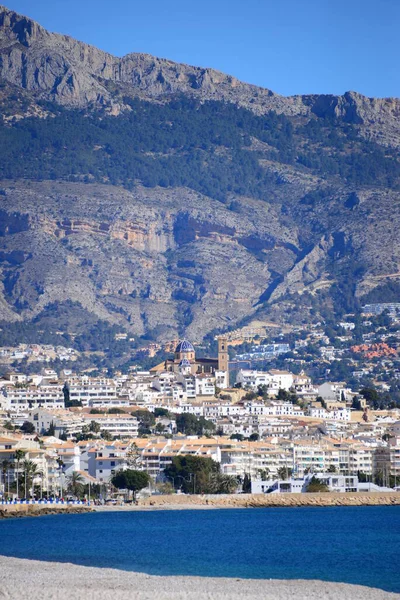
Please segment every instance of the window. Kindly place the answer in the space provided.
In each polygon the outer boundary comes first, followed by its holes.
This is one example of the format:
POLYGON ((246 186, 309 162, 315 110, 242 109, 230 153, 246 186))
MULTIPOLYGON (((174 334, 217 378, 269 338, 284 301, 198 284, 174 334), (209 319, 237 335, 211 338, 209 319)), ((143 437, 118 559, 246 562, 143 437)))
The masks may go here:
POLYGON ((111 461, 110 466, 111 464, 111 467, 115 466, 115 461, 111 461))

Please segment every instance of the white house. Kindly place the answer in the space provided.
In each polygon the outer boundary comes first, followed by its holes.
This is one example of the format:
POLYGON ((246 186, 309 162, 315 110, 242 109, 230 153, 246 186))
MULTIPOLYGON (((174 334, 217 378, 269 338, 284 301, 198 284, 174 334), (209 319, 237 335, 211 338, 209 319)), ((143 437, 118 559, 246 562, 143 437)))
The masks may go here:
POLYGON ((264 372, 252 370, 245 370, 243 369, 238 372, 236 379, 236 383, 242 384, 242 387, 249 387, 255 390, 260 386, 265 385, 268 389, 268 393, 272 395, 276 395, 280 388, 287 391, 290 390, 294 382, 294 378, 293 374, 287 371, 272 370, 267 372, 264 372))

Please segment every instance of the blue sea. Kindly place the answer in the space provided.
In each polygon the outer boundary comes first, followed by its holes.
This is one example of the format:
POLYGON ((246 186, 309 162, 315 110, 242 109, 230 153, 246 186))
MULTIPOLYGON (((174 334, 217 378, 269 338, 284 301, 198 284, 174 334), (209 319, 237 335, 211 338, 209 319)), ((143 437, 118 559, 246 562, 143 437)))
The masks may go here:
POLYGON ((246 509, 108 512, 73 515, 62 515, 0 521, 0 554, 22 558, 75 563, 81 565, 113 568, 159 575, 190 575, 239 578, 312 579, 359 584, 400 593, 400 506, 377 507, 274 508, 246 509))

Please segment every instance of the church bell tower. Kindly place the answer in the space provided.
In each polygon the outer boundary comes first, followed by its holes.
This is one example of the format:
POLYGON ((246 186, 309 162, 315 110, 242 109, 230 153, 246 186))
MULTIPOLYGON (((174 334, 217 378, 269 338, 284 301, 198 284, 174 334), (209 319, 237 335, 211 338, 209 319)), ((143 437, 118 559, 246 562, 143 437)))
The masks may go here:
POLYGON ((218 370, 228 373, 228 352, 227 337, 218 337, 218 370))

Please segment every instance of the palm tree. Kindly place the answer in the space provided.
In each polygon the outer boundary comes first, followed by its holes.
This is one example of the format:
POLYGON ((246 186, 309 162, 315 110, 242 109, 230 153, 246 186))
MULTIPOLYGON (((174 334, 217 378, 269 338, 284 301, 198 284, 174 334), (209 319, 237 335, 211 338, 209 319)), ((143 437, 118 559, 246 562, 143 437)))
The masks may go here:
POLYGON ((17 449, 14 454, 16 464, 17 464, 16 488, 17 494, 17 499, 19 496, 19 466, 20 462, 24 457, 26 453, 26 452, 20 449, 17 449))
POLYGON ((290 478, 292 476, 293 470, 292 468, 288 468, 285 466, 286 467, 281 467, 277 470, 277 474, 279 478, 279 479, 286 480, 290 478))
POLYGON ((29 490, 31 486, 30 485, 30 480, 32 480, 32 488, 33 486, 33 480, 35 476, 39 474, 37 465, 32 461, 30 460, 26 460, 23 462, 23 466, 25 477, 25 499, 27 496, 27 490, 29 490))
POLYGON ((84 480, 82 476, 77 472, 73 472, 69 478, 68 479, 68 490, 73 496, 77 497, 81 494, 84 482, 84 480))
MULTIPOLYGON (((6 477, 11 466, 11 462, 8 460, 6 459, 2 461, 1 469, 2 473, 2 478, 3 482, 4 492, 5 494, 6 488, 6 477)), ((9 485, 8 487, 8 493, 9 491, 9 485)))

